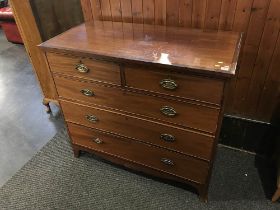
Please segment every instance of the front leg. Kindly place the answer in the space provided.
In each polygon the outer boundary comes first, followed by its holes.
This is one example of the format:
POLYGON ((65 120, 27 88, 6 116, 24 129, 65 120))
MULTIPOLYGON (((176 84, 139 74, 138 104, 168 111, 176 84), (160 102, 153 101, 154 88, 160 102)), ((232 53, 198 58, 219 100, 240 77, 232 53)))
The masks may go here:
POLYGON ((44 99, 43 99, 43 105, 46 106, 46 111, 47 113, 51 113, 50 103, 49 105, 50 102, 48 100, 44 99))
POLYGON ((73 150, 74 156, 75 158, 79 158, 80 156, 80 151, 81 153, 80 149, 76 148, 78 147, 73 146, 73 150))
POLYGON ((208 201, 208 186, 206 185, 201 185, 200 187, 199 185, 198 191, 199 195, 199 199, 203 202, 207 203, 208 201))
POLYGON ((280 197, 280 188, 278 188, 275 193, 272 199, 272 202, 276 202, 280 197))

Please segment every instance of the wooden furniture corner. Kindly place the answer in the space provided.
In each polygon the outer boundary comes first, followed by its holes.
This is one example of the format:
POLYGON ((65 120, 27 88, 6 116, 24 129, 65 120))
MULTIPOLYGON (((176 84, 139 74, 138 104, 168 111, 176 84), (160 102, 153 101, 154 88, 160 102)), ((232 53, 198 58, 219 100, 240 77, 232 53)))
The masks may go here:
POLYGON ((24 42, 25 47, 30 59, 34 69, 42 91, 44 96, 43 103, 47 107, 47 112, 51 112, 49 104, 50 102, 54 102, 58 105, 57 98, 57 94, 55 88, 54 82, 47 63, 45 56, 37 46, 38 45, 43 42, 35 20, 29 0, 11 0, 10 3, 11 6, 15 15, 15 19, 18 25, 20 33, 24 42))
POLYGON ((59 105, 58 100, 58 96, 55 87, 54 81, 48 65, 48 63, 44 54, 38 47, 39 44, 69 29, 70 28, 83 22, 84 18, 80 2, 80 0, 68 0, 58 1, 52 0, 48 1, 26 0, 11 0, 10 5, 12 8, 15 15, 15 19, 19 28, 20 33, 23 39, 24 44, 38 80, 44 97, 42 102, 46 107, 47 114, 51 112, 50 106, 50 102, 59 105), (67 1, 66 7, 61 7, 66 3, 63 1, 67 1), (71 13, 71 16, 64 15, 70 13, 71 13))

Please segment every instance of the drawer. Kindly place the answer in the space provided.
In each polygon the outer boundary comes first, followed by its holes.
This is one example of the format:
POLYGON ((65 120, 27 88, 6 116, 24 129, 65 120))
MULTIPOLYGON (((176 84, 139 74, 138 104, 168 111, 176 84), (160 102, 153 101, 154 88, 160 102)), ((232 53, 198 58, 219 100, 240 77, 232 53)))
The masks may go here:
POLYGON ((213 144, 213 137, 211 136, 189 131, 189 130, 180 129, 149 121, 143 120, 138 118, 120 114, 115 112, 107 111, 97 108, 83 106, 61 100, 61 104, 66 121, 114 133, 118 134, 163 147, 186 154, 207 160, 211 159, 213 144))
POLYGON ((83 146, 92 149, 96 151, 101 152, 129 160, 148 167, 158 170, 196 182, 201 183, 205 183, 209 168, 209 164, 207 162, 198 160, 187 156, 141 143, 135 141, 106 134, 94 131, 94 130, 85 128, 69 123, 68 122, 68 126, 72 140, 75 145, 83 146))
POLYGON ((223 81, 207 78, 196 76, 191 76, 180 74, 174 73, 170 73, 166 70, 161 72, 159 71, 154 71, 138 68, 134 68, 126 67, 125 71, 127 86, 130 87, 143 90, 150 91, 163 94, 175 96, 183 98, 207 102, 219 105, 221 104, 223 91, 224 83, 223 81))
POLYGON ((82 78, 92 79, 93 80, 111 83, 121 85, 120 72, 120 67, 114 63, 96 60, 88 58, 84 58, 52 53, 47 53, 47 56, 51 70, 52 72, 61 73, 82 78))
POLYGON ((71 99, 78 100, 112 108, 149 117, 166 122, 177 124, 182 126, 212 133, 216 132, 219 113, 220 109, 211 108, 194 104, 180 102, 171 100, 167 100, 162 98, 144 95, 119 88, 111 87, 107 85, 103 84, 90 83, 90 82, 70 80, 65 78, 54 77, 58 93, 60 97, 71 99), (85 95, 80 91, 86 91, 85 94, 89 94, 90 96, 85 95), (175 116, 169 116, 171 112, 175 116))

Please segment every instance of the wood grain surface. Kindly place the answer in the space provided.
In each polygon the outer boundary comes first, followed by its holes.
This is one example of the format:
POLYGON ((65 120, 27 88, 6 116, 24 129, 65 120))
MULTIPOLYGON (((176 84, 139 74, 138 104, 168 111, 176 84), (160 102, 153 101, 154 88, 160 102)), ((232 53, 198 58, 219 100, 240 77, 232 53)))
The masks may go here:
MULTIPOLYGON (((270 69, 275 66, 272 62, 273 58, 277 57, 277 48, 279 44, 279 21, 280 0, 174 0, 176 1, 162 0, 147 1, 139 0, 132 0, 132 17, 135 22, 147 22, 143 16, 144 9, 143 2, 152 6, 154 1, 154 7, 155 15, 150 15, 148 23, 154 24, 180 26, 191 28, 201 28, 207 30, 232 31, 243 32, 246 39, 242 53, 242 58, 237 76, 231 82, 229 86, 229 92, 226 104, 226 113, 232 115, 269 122, 273 114, 274 110, 278 102, 276 97, 279 97, 279 91, 274 91, 280 88, 278 80, 271 77, 270 69), (265 109, 263 104, 267 104, 269 108, 265 109), (273 88, 268 88, 269 84, 273 84, 273 88), (270 39, 270 32, 273 37, 270 39)), ((278 71, 274 70, 275 74, 278 71)))
POLYGON ((209 166, 208 163, 203 161, 180 154, 176 153, 163 149, 158 148, 131 140, 124 138, 117 138, 110 135, 97 132, 93 130, 74 125, 69 123, 68 126, 72 139, 73 143, 76 145, 84 146, 94 150, 122 158, 124 158, 129 161, 131 161, 142 164, 148 167, 154 168, 173 175, 187 179, 194 182, 203 184, 206 182, 206 178, 208 174, 208 170, 209 166), (172 161, 173 165, 167 165, 160 161, 164 158, 172 161), (103 143, 98 144, 93 141, 97 138, 103 143), (188 167, 184 166, 188 165, 188 167))
POLYGON ((82 106, 76 103, 63 100, 61 103, 64 110, 66 121, 101 130, 117 134, 148 143, 166 148, 209 161, 212 153, 213 143, 213 136, 205 134, 188 129, 183 129, 165 124, 133 116, 124 115, 113 111, 107 111, 103 109, 90 107, 91 106, 82 106), (173 142, 167 142, 160 139, 161 134, 168 134, 172 135, 177 139, 173 142), (93 123, 88 121, 85 116, 91 114, 99 118, 98 123, 93 123), (76 110, 80 109, 73 114, 72 110, 76 110))
POLYGON ((202 131, 211 133, 215 133, 217 126, 218 116, 221 109, 187 103, 183 103, 175 100, 168 100, 157 97, 148 96, 143 94, 130 91, 116 87, 115 88, 104 84, 97 84, 83 81, 83 82, 63 78, 59 77, 55 77, 55 81, 59 96, 68 99, 72 99, 80 101, 84 101, 89 103, 124 111, 131 113, 145 116, 165 122, 172 123, 185 128, 191 128, 202 131), (161 107, 167 106, 172 108, 176 111, 176 115, 173 117, 168 117, 161 112, 161 107), (91 96, 86 96, 81 93, 81 90, 90 90, 95 95, 91 96))
POLYGON ((85 57, 81 57, 72 55, 67 55, 51 53, 47 53, 48 60, 51 71, 55 73, 61 73, 65 75, 69 75, 81 78, 84 78, 93 80, 106 82, 118 85, 121 85, 120 70, 120 66, 114 63, 110 62, 102 61, 89 58, 85 57), (84 64, 88 69, 88 73, 83 73, 79 72, 76 68, 80 64, 84 64))
POLYGON ((200 101, 211 103, 220 106, 222 101, 222 96, 224 84, 224 80, 216 80, 212 78, 203 77, 187 75, 177 73, 170 71, 160 71, 160 69, 152 68, 147 68, 143 67, 133 68, 129 66, 125 67, 126 85, 137 89, 147 90, 155 92, 174 96, 182 98, 200 101), (178 87, 174 90, 169 90, 162 87, 161 82, 165 79, 169 79, 173 81, 178 87))
POLYGON ((82 54, 87 54, 104 57, 104 59, 115 59, 119 62, 150 63, 157 64, 161 66, 183 68, 188 71, 200 72, 204 74, 217 75, 224 77, 231 77, 235 75, 236 67, 236 59, 239 54, 240 33, 231 32, 207 32, 200 30, 175 27, 144 25, 140 24, 122 23, 103 21, 91 21, 74 28, 62 34, 64 36, 58 36, 40 45, 41 48, 48 51, 65 52, 74 52, 82 54), (133 34, 132 38, 124 36, 124 32, 133 34), (77 42, 80 44, 77 49, 77 42))

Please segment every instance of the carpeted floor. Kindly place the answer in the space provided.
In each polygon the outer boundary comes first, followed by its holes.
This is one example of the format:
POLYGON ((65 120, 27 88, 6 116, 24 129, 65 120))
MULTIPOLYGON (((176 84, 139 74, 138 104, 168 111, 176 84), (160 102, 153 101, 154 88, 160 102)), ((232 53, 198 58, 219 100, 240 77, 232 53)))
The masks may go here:
POLYGON ((82 210, 87 209, 173 209, 239 209, 253 210, 280 209, 280 203, 272 204, 267 197, 271 196, 271 183, 265 183, 269 170, 263 166, 251 155, 223 148, 219 148, 217 159, 216 161, 209 193, 209 203, 207 204, 200 202, 197 195, 185 189, 185 186, 175 186, 179 184, 167 184, 156 179, 127 171, 122 168, 97 159, 88 154, 84 154, 78 159, 74 159, 67 135, 66 131, 64 130, 59 133, 29 162, 0 189, 0 210, 6 209, 10 210, 21 209, 65 209, 69 210, 76 209, 82 210), (258 168, 254 167, 257 163, 258 168))

